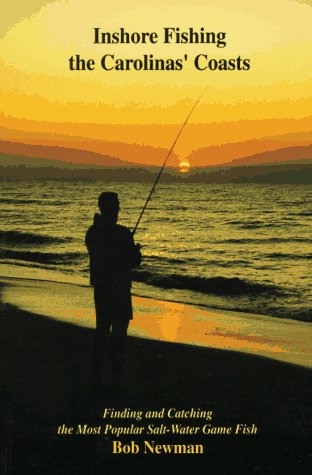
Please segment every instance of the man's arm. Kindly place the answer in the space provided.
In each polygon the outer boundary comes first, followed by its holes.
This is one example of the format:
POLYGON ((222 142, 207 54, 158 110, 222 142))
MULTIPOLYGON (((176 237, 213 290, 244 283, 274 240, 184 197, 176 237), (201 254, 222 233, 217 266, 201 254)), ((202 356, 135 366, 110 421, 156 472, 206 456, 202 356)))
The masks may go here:
POLYGON ((136 244, 135 245, 133 236, 131 232, 128 233, 130 233, 131 251, 131 258, 130 256, 131 264, 131 268, 138 267, 140 264, 142 259, 141 246, 140 244, 136 244))
POLYGON ((141 250, 141 245, 139 244, 135 244, 134 247, 133 263, 133 267, 138 267, 141 263, 142 258, 142 254, 140 248, 141 250))
POLYGON ((89 255, 91 255, 95 253, 96 245, 96 231, 94 225, 92 225, 88 230, 85 237, 85 244, 87 248, 89 255))
POLYGON ((142 257, 140 244, 135 244, 133 236, 129 228, 123 226, 119 228, 122 232, 122 238, 120 241, 120 253, 119 255, 121 266, 125 268, 131 269, 140 265, 142 257))

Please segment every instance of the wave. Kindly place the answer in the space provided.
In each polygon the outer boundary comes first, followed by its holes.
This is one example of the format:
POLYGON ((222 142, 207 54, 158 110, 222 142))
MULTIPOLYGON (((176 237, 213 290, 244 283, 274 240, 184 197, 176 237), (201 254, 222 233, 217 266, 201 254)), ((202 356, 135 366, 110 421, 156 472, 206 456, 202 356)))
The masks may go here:
POLYGON ((67 253, 65 254, 36 252, 24 251, 10 250, 4 249, 6 250, 1 250, 1 258, 19 260, 38 263, 45 264, 54 264, 67 263, 67 264, 75 262, 81 258, 81 253, 67 253))
MULTIPOLYGON (((201 268, 205 273, 205 269, 208 266, 218 266, 222 265, 223 268, 232 268, 235 266, 252 266, 252 262, 242 259, 238 259, 230 260, 226 261, 218 259, 213 259, 209 257, 197 258, 191 258, 179 259, 169 258, 157 256, 144 256, 144 270, 151 270, 159 268, 168 268, 167 265, 170 264, 176 265, 177 264, 181 264, 186 268, 200 271, 201 268)), ((214 251, 209 254, 215 254, 218 253, 214 251)), ((182 268, 180 266, 180 271, 182 268)))
POLYGON ((162 262, 172 264, 183 264, 195 261, 195 262, 199 259, 195 258, 188 258, 190 257, 183 259, 175 258, 163 256, 151 255, 147 255, 145 256, 144 257, 144 262, 150 262, 148 261, 154 262, 154 261, 158 262, 162 262))
POLYGON ((141 282, 158 287, 169 289, 171 288, 198 291, 206 294, 231 295, 253 294, 253 295, 266 293, 270 292, 276 294, 281 292, 276 286, 249 282, 236 277, 232 278, 226 278, 221 276, 208 278, 182 275, 175 274, 171 275, 162 275, 156 274, 146 271, 135 271, 133 273, 133 277, 135 281, 141 282))
POLYGON ((300 259, 312 259, 312 254, 300 255, 299 253, 298 255, 283 253, 272 253, 270 254, 266 254, 265 257, 279 259, 302 260, 300 259))
POLYGON ((50 236, 46 236, 38 234, 24 232, 14 231, 0 231, 0 243, 5 245, 16 244, 36 244, 36 245, 52 243, 60 243, 67 242, 71 240, 70 238, 61 238, 50 236))
POLYGON ((309 216, 307 217, 311 216, 312 216, 312 211, 302 211, 304 212, 291 213, 291 216, 302 216, 304 217, 309 216))
POLYGON ((251 244, 272 243, 284 243, 293 242, 312 243, 312 239, 306 238, 297 237, 281 238, 276 237, 272 237, 270 238, 265 238, 261 239, 255 238, 241 238, 224 240, 216 241, 216 243, 229 244, 227 243, 240 244, 251 244))
POLYGON ((25 204, 41 204, 42 202, 41 200, 31 199, 27 199, 9 198, 0 198, 0 203, 5 204, 12 204, 16 205, 25 204))
MULTIPOLYGON (((42 205, 42 200, 40 199, 29 199, 9 198, 0 198, 0 203, 3 204, 25 205, 32 204, 42 205)), ((66 205, 71 204, 71 202, 67 200, 68 201, 62 200, 56 201, 52 200, 54 201, 45 201, 45 206, 53 205, 54 206, 62 206, 66 205)))
POLYGON ((240 220, 233 220, 231 221, 227 221, 226 224, 230 224, 235 226, 241 229, 255 229, 271 227, 280 227, 280 225, 278 225, 270 223, 264 223, 261 221, 256 220, 247 222, 248 221, 243 222, 240 220))
POLYGON ((69 201, 56 201, 52 200, 54 201, 45 201, 45 206, 54 206, 52 207, 58 206, 69 205, 73 203, 69 201))
MULTIPOLYGON (((248 223, 244 223, 236 226, 241 229, 254 229, 271 228, 269 229, 276 228, 284 228, 284 227, 283 223, 277 224, 279 223, 274 223, 258 224, 248 223)), ((295 226, 300 226, 300 224, 296 223, 292 224, 295 226)))

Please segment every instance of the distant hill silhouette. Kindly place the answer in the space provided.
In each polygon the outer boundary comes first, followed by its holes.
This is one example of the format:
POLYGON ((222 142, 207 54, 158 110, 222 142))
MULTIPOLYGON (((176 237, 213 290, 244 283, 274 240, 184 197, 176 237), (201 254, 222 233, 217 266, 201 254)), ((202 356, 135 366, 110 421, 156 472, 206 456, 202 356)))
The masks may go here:
MULTIPOLYGON (((280 135, 268 136, 257 138, 253 138, 245 141, 229 142, 216 145, 209 145, 205 147, 200 147, 192 151, 188 158, 192 165, 202 163, 198 166, 207 166, 205 165, 215 166, 228 164, 237 159, 248 159, 264 152, 277 152, 278 150, 296 147, 310 146, 312 142, 312 130, 310 131, 295 133, 288 133, 280 135)), ((206 140, 209 141, 209 135, 206 140)), ((269 160, 273 159, 269 156, 269 160)))
MULTIPOLYGON (((65 164, 61 161, 61 166, 56 166, 56 161, 45 159, 32 159, 39 161, 40 165, 29 166, 24 163, 26 157, 15 157, 8 155, 0 154, 0 179, 22 179, 26 180, 39 179, 87 180, 123 182, 132 182, 153 183, 158 175, 158 167, 111 167, 88 166, 81 164, 65 164), (41 166, 44 161, 45 166, 41 166)), ((312 184, 312 164, 296 163, 284 164, 216 167, 198 168, 193 168, 189 174, 182 174, 176 169, 165 169, 160 182, 175 183, 255 183, 288 184, 312 184)))
POLYGON ((144 165, 132 164, 129 162, 125 162, 121 161, 123 165, 98 165, 87 163, 75 163, 67 161, 53 159, 47 158, 31 157, 23 155, 13 155, 6 153, 0 153, 0 165, 7 167, 18 167, 22 166, 30 168, 37 168, 44 167, 42 168, 69 169, 90 169, 117 168, 117 169, 130 167, 149 168, 154 169, 153 165, 149 167, 144 165))
MULTIPOLYGON (((99 165, 103 164, 103 156, 115 157, 132 164, 136 163, 148 166, 161 164, 177 132, 178 126, 174 125, 162 126, 154 124, 149 126, 134 124, 130 127, 118 126, 118 134, 112 125, 90 124, 63 124, 50 123, 41 125, 34 121, 14 119, 14 123, 18 129, 0 125, 0 152, 30 156, 39 156, 32 153, 29 147, 18 151, 5 148, 1 148, 1 141, 7 143, 18 143, 26 145, 56 147, 65 149, 66 157, 56 156, 52 153, 44 154, 40 153, 41 157, 64 160, 73 161, 67 154, 70 149, 92 152, 99 155, 99 161, 87 160, 83 157, 81 162, 92 163, 99 165), (151 139, 151 129, 156 131, 151 139)), ((220 127, 224 128, 225 136, 221 135, 220 140, 226 141, 216 146, 215 136, 219 136, 219 124, 189 124, 183 133, 181 143, 187 152, 190 146, 193 150, 188 158, 192 166, 216 166, 227 163, 233 160, 252 157, 258 154, 294 147, 308 146, 312 143, 311 116, 300 120, 289 120, 286 128, 278 128, 279 132, 274 133, 276 121, 272 121, 272 135, 257 137, 257 128, 261 126, 261 121, 246 121, 241 124, 242 130, 246 127, 249 132, 246 136, 250 137, 251 128, 255 135, 242 142, 242 134, 233 136, 232 130, 236 123, 221 123, 220 127), (200 145, 197 146, 195 137, 200 133, 200 145), (281 135, 280 130, 286 130, 281 135), (215 145, 209 145, 212 141, 215 145)), ((178 158, 173 152, 169 165, 177 165, 178 158)), ((97 159, 95 154, 92 158, 97 159)))
MULTIPOLYGON (((119 158, 90 151, 64 147, 53 146, 31 145, 19 142, 0 141, 1 164, 5 166, 16 165, 14 166, 25 165, 33 167, 47 166, 64 168, 65 167, 73 168, 76 166, 80 166, 84 168, 109 167, 126 167, 153 168, 153 166, 139 164, 135 162, 126 161, 119 158)), ((302 163, 307 161, 312 163, 312 145, 281 148, 277 150, 264 152, 244 157, 216 165, 211 165, 211 167, 220 166, 226 167, 248 165, 262 165, 276 163, 302 163)), ((130 150, 132 145, 124 144, 130 150)), ((197 167, 202 170, 208 168, 208 164, 207 167, 197 167)), ((209 156, 207 156, 207 162, 209 163, 209 156)), ((129 156, 134 154, 129 152, 129 156)), ((176 160, 172 160, 172 163, 176 162, 176 160)))
MULTIPOLYGON (((91 165, 103 166, 130 166, 137 165, 150 166, 150 162, 157 163, 161 163, 168 149, 146 145, 105 140, 96 140, 84 137, 67 137, 66 135, 54 134, 54 135, 35 133, 28 137, 27 133, 8 129, 0 126, 0 152, 9 154, 26 156, 31 158, 36 157, 60 160, 72 163, 83 163, 91 165), (18 139, 13 139, 9 138, 10 134, 18 135, 18 139), (120 160, 119 164, 116 160, 120 160)), ((173 153, 170 160, 177 162, 177 156, 173 153)))
POLYGON ((298 160, 312 160, 312 144, 307 146, 297 146, 293 147, 281 148, 277 150, 264 152, 253 155, 240 158, 233 160, 225 165, 230 166, 247 165, 266 164, 280 162, 284 162, 298 160))
POLYGON ((73 164, 99 165, 112 167, 137 166, 137 164, 133 162, 129 162, 115 157, 85 150, 81 150, 72 148, 54 146, 32 145, 19 142, 13 142, 0 140, 0 152, 11 155, 17 155, 27 157, 29 157, 29 164, 31 167, 33 158, 42 158, 54 160, 54 158, 56 162, 55 166, 58 166, 57 161, 69 162, 73 164))
POLYGON ((230 156, 235 153, 236 156, 244 153, 244 149, 248 146, 250 146, 251 141, 240 143, 225 144, 220 146, 213 146, 196 150, 190 155, 189 159, 191 164, 200 156, 202 160, 206 157, 207 165, 211 162, 211 166, 230 166, 249 165, 268 164, 282 162, 310 160, 312 161, 312 148, 311 144, 305 145, 297 145, 286 147, 281 147, 280 143, 276 140, 270 139, 272 140, 265 139, 267 140, 258 140, 259 147, 268 147, 267 151, 256 153, 251 155, 241 156, 230 161, 227 161, 228 157, 227 152, 230 156))
POLYGON ((188 182, 199 183, 241 183, 294 184, 312 184, 312 164, 296 163, 289 163, 287 164, 258 165, 242 166, 234 166, 207 168, 201 171, 195 169, 188 177, 188 182))

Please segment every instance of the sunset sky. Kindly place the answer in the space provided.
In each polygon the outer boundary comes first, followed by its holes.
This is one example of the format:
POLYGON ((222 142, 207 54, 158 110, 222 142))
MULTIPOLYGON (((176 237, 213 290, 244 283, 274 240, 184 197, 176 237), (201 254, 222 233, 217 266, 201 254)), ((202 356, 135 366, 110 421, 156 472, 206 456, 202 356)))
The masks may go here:
POLYGON ((170 147, 181 124, 202 91, 207 89, 175 149, 176 155, 172 160, 188 158, 192 165, 208 165, 230 161, 234 158, 289 146, 310 144, 312 136, 312 28, 312 1, 279 0, 256 2, 245 0, 178 1, 168 0, 151 1, 134 0, 129 3, 119 0, 76 0, 60 1, 28 0, 24 6, 17 0, 7 3, 0 21, 0 140, 29 144, 52 145, 85 149, 116 156, 129 161, 148 164, 159 164, 163 157, 163 150, 170 147), (100 64, 103 54, 114 54, 116 58, 141 58, 145 53, 156 58, 183 58, 187 53, 188 59, 182 71, 104 71, 100 64), (163 44, 163 27, 178 27, 185 32, 191 27, 212 32, 226 32, 226 47, 220 49, 214 44, 163 44), (121 27, 130 32, 156 32, 159 36, 158 44, 132 45, 109 45, 93 44, 95 27, 111 32, 118 31, 121 27), (192 60, 199 54, 207 54, 209 58, 250 58, 251 66, 250 71, 197 71, 192 60), (86 59, 94 58, 96 66, 94 71, 70 71, 68 59, 77 54, 86 59), (121 144, 136 144, 141 146, 139 153, 135 147, 131 155, 121 144), (149 154, 148 147, 159 149, 159 153, 149 154))

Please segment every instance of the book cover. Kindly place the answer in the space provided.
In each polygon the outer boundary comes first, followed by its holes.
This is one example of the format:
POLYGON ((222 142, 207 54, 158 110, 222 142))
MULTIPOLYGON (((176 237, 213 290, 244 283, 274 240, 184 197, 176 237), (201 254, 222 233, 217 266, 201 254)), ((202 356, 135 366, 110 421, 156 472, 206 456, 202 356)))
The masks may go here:
POLYGON ((309 468, 311 404, 311 225, 312 139, 311 94, 312 2, 307 0, 246 1, 151 1, 14 0, 2 7, 0 34, 1 273, 1 309, 0 462, 1 474, 92 474, 164 472, 206 470, 219 474, 244 473, 305 473, 309 468), (114 314, 131 315, 130 279, 132 283, 132 311, 127 338, 121 341, 114 314), (98 314, 110 315, 111 335, 95 320, 94 288, 98 314), (105 275, 105 286, 98 273, 105 275))

